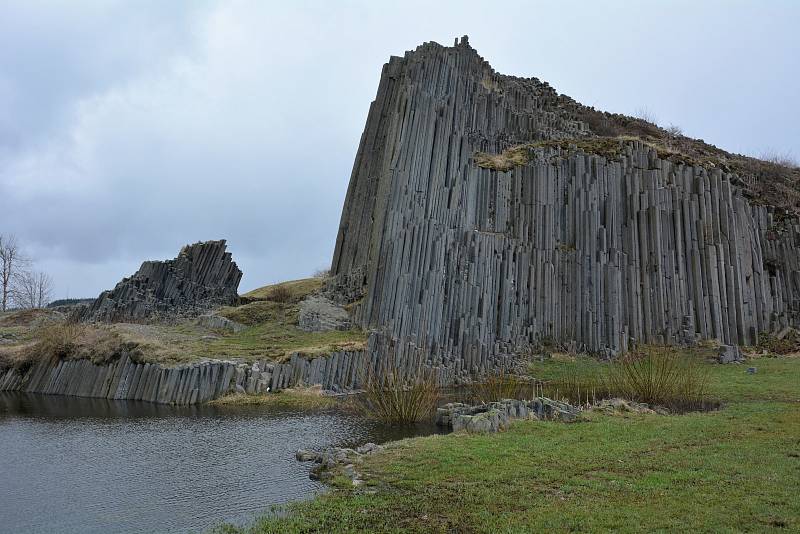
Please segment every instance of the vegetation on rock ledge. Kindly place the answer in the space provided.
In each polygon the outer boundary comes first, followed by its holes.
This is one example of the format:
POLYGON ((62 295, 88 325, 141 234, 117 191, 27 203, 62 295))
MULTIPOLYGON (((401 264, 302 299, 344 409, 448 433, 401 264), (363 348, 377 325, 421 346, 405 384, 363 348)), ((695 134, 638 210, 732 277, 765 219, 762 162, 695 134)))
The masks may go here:
POLYGON ((505 172, 526 164, 533 158, 535 149, 577 150, 589 154, 595 154, 615 161, 621 158, 628 143, 638 141, 655 150, 659 158, 688 165, 702 166, 708 169, 718 168, 737 175, 739 179, 736 183, 753 202, 787 210, 795 214, 800 213, 800 170, 794 162, 785 158, 773 157, 762 159, 729 153, 700 141, 681 136, 620 135, 616 136, 585 137, 547 140, 509 147, 499 154, 491 154, 480 152, 474 153, 474 162, 478 167, 505 172))

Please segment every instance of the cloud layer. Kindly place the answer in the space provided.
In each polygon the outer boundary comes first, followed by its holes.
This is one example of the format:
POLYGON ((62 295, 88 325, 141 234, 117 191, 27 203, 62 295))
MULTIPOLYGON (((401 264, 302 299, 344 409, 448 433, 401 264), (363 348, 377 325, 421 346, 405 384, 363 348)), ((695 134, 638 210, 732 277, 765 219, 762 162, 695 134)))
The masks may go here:
POLYGON ((187 7, 166 1, 42 4, 19 1, 0 8, 0 231, 15 233, 42 267, 55 277, 58 296, 93 296, 135 270, 142 260, 173 257, 183 243, 224 237, 245 274, 241 290, 279 280, 305 276, 329 263, 352 162, 383 62, 428 39, 450 44, 454 37, 469 33, 471 42, 500 72, 537 76, 577 99, 605 109, 630 113, 644 105, 663 122, 680 124, 690 134, 739 152, 790 151, 798 147, 800 112, 791 103, 800 91, 794 56, 800 42, 793 29, 800 11, 791 3, 772 3, 768 8, 720 3, 670 2, 647 7, 633 2, 561 3, 557 7, 512 1, 502 10, 483 3, 365 2, 196 2, 187 7))

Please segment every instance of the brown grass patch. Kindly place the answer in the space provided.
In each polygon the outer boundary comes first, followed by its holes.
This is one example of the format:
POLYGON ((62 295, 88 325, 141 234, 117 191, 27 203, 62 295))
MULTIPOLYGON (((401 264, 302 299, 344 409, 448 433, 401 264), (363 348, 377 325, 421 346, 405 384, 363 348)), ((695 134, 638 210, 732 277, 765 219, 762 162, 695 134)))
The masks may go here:
POLYGON ((360 414, 387 424, 410 424, 432 418, 442 394, 435 376, 431 371, 420 369, 414 378, 407 379, 402 377, 396 372, 392 370, 380 375, 371 372, 364 382, 365 393, 354 397, 354 407, 360 414))

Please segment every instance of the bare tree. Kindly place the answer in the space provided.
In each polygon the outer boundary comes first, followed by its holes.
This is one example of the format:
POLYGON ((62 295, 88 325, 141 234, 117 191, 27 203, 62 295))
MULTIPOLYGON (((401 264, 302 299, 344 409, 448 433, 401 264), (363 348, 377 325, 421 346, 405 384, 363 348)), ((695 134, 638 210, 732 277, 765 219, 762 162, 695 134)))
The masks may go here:
POLYGON ((28 263, 28 260, 23 253, 18 241, 14 235, 0 235, 0 311, 6 311, 10 302, 10 298, 13 292, 13 286, 17 277, 28 263))
POLYGON ((657 119, 653 113, 646 107, 639 107, 634 113, 634 117, 654 125, 657 125, 657 119))
POLYGON ((794 158, 790 151, 781 153, 773 150, 769 150, 763 153, 762 153, 759 159, 777 165, 790 168, 795 169, 800 167, 798 160, 794 158))
POLYGON ((32 271, 21 271, 15 276, 13 296, 15 305, 23 309, 44 308, 51 300, 53 285, 51 277, 45 273, 32 271))

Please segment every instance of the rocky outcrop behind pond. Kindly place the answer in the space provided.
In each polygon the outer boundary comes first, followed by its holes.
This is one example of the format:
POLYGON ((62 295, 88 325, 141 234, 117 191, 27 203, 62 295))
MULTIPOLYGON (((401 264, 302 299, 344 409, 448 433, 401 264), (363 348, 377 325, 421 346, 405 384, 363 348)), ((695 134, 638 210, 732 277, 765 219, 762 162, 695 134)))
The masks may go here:
POLYGON ((363 377, 362 369, 371 364, 370 358, 363 351, 338 351, 311 359, 296 353, 283 364, 266 360, 247 364, 233 361, 208 359, 194 363, 172 366, 138 361, 126 353, 114 362, 98 365, 86 359, 41 361, 26 369, 0 369, 0 391, 7 391, 122 400, 138 400, 163 404, 193 404, 206 402, 230 393, 263 394, 297 386, 321 386, 325 391, 339 392, 357 389, 363 377))
POLYGON ((114 289, 105 291, 78 314, 83 321, 113 322, 133 322, 171 320, 177 318, 198 316, 216 307, 234 304, 238 299, 237 289, 243 274, 226 250, 226 240, 200 242, 185 246, 175 259, 163 261, 145 261, 134 275, 119 282, 114 289))

